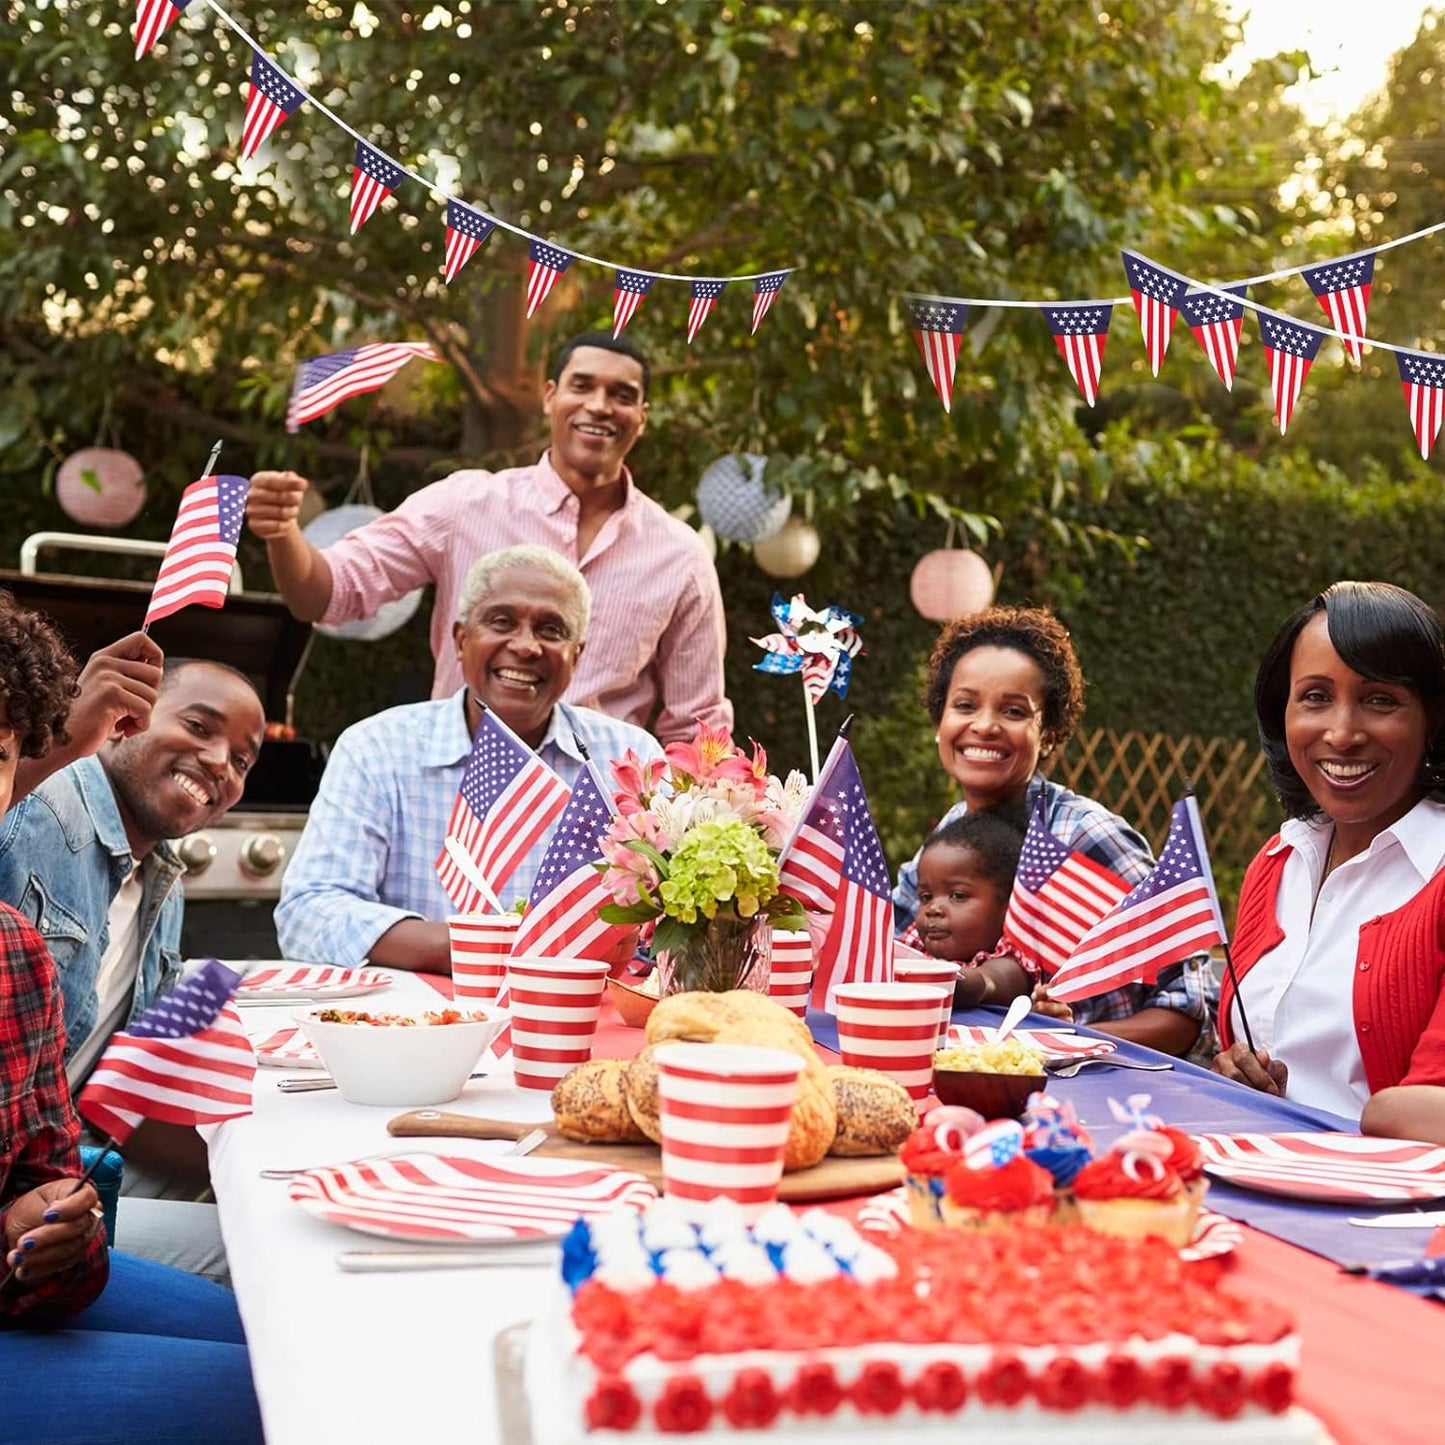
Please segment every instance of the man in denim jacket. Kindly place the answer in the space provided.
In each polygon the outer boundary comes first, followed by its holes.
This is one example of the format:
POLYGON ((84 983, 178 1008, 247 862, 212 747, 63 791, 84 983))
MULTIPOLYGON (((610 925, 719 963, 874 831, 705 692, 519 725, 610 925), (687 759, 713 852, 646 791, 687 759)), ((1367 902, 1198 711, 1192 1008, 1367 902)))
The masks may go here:
MULTIPOLYGON (((79 1089, 112 1036, 178 981, 183 900, 179 882, 184 870, 167 841, 211 824, 239 800, 262 741, 265 713, 253 687, 243 675, 220 663, 168 658, 147 730, 126 737, 117 731, 93 757, 80 758, 41 782, 0 821, 0 896, 37 927, 54 958, 62 994, 66 1035, 66 1070, 73 1091, 79 1089)), ((126 1192, 164 1197, 173 1193, 167 1165, 177 1144, 197 1145, 192 1130, 159 1137, 160 1152, 147 1159, 144 1147, 127 1151, 126 1192)), ((151 1253, 137 1238, 149 1223, 133 1210, 120 1223, 130 1252, 151 1253)), ((187 1267, 197 1256, 163 1251, 152 1256, 187 1267)), ((193 1147, 186 1166, 201 1168, 201 1150, 193 1147)), ((175 1230, 172 1211, 165 1231, 175 1230)))

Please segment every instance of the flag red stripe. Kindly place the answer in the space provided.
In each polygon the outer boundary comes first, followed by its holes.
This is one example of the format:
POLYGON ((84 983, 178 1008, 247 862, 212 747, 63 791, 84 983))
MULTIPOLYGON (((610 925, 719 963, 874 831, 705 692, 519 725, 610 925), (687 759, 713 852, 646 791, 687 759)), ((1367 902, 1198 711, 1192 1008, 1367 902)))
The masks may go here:
POLYGON ((241 155, 244 160, 252 158, 261 145, 287 117, 286 111, 272 102, 257 86, 249 83, 249 95, 243 127, 241 155))

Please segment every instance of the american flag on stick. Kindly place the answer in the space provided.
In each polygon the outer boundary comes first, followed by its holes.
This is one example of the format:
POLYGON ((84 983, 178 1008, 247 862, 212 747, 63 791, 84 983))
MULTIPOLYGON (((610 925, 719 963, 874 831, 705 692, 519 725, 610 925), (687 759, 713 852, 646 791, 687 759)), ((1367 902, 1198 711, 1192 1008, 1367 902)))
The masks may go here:
POLYGON ((1041 308, 1056 345, 1087 404, 1092 407, 1097 404, 1099 379, 1112 313, 1112 305, 1089 303, 1083 305, 1045 306, 1041 308))
POLYGON ((286 431, 294 434, 301 425, 316 419, 347 399, 381 389, 410 359, 438 362, 440 358, 429 343, 369 343, 356 348, 305 360, 298 367, 287 410, 286 431))
POLYGON ((691 344, 704 322, 711 313, 727 284, 727 280, 694 280, 691 285, 686 337, 687 344, 691 344))
POLYGON ((755 282, 754 300, 750 334, 754 334, 770 309, 787 277, 788 272, 780 272, 757 278, 755 282))
POLYGON ((448 199, 446 217, 446 245, 444 261, 444 281, 449 284, 495 228, 495 223, 491 218, 462 202, 455 199, 448 199))
POLYGON ((534 238, 529 242, 529 260, 526 299, 526 315, 529 319, 546 299, 558 279, 570 266, 574 259, 573 254, 534 238))
POLYGON ((808 804, 780 859, 782 888, 799 899, 808 911, 829 915, 827 933, 817 947, 813 992, 813 1006, 834 1010, 837 986, 842 983, 892 981, 892 907, 889 872, 853 754, 846 738, 838 738, 830 752, 808 804))
POLYGON ((355 154, 350 205, 350 231, 354 235, 374 213, 383 198, 391 194, 406 175, 401 167, 383 153, 365 142, 358 140, 355 154))
POLYGON ((548 845, 511 950, 516 956, 605 957, 635 930, 632 926, 608 924, 598 917, 598 908, 612 900, 595 865, 601 861, 600 839, 605 835, 614 811, 604 785, 589 761, 580 772, 548 845))
POLYGON ((136 45, 135 58, 138 59, 147 54, 160 37, 179 17, 192 0, 138 0, 135 31, 136 45))
POLYGON ((1174 321, 1187 288, 1184 280, 1135 253, 1125 250, 1122 254, 1131 295, 1139 319, 1141 331, 1152 373, 1158 375, 1169 346, 1174 321))
POLYGON ((212 959, 111 1040, 76 1101, 80 1114, 121 1146, 145 1118, 188 1127, 216 1123, 251 1114, 255 1059, 253 1048, 230 1001, 242 976, 212 959))
POLYGON ((1265 348, 1275 407, 1275 414, 1281 434, 1285 432, 1307 376, 1322 344, 1324 333, 1312 327, 1305 326, 1273 313, 1261 311, 1258 316, 1262 342, 1265 348))
POLYGON ((911 308, 911 323, 914 337, 928 373, 946 412, 950 412, 957 360, 961 346, 967 309, 964 305, 935 301, 915 301, 911 308))
POLYGON ((1186 322, 1223 384, 1231 391, 1236 368, 1245 307, 1241 301, 1231 298, 1247 296, 1247 286, 1227 288, 1228 296, 1212 291, 1191 291, 1180 299, 1180 310, 1186 322))
MULTIPOLYGON (((562 814, 570 793, 560 778, 510 731, 490 710, 482 714, 447 828, 447 837, 456 840, 497 894, 528 852, 562 814)), ((434 864, 444 890, 459 912, 485 911, 485 898, 451 858, 444 844, 434 864)))
POLYGON ((1427 459, 1440 430, 1445 413, 1445 357, 1430 353, 1398 352, 1396 358, 1415 436, 1422 458, 1427 459))
POLYGON ((1131 982, 1155 980, 1161 968, 1228 941, 1215 891, 1196 800, 1191 796, 1173 805, 1169 837, 1153 870, 1084 936, 1069 959, 1048 984, 1051 996, 1065 1002, 1092 997, 1131 982))
POLYGON ((253 158, 262 143, 306 100, 305 93, 282 71, 259 53, 254 53, 242 137, 241 155, 243 159, 253 158))
POLYGON ((142 627, 147 627, 191 604, 213 607, 223 607, 233 569, 250 483, 245 477, 211 474, 193 483, 183 492, 173 530, 162 560, 142 627))
POLYGON ((613 333, 614 338, 619 337, 636 312, 643 298, 648 294, 655 283, 656 277, 644 272, 631 271, 619 268, 615 272, 614 292, 613 333))
POLYGON ((1367 313, 1371 293, 1376 253, 1369 251, 1305 270, 1301 273, 1329 318, 1334 329, 1344 334, 1343 348, 1353 365, 1359 367, 1362 361, 1361 343, 1365 338, 1367 313))
POLYGON ((1003 925, 1003 940, 1022 961, 1036 965, 1046 980, 1063 965, 1087 933, 1127 895, 1130 887, 1116 873, 1082 854, 1063 845, 1047 825, 1044 798, 1041 792, 1031 813, 1003 925))

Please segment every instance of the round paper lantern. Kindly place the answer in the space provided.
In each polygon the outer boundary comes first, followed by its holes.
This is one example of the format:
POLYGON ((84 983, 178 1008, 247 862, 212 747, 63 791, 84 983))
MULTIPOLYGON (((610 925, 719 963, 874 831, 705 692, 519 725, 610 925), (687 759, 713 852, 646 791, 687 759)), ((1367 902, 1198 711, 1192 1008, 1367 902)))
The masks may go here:
POLYGON ((94 447, 75 452, 63 461, 56 476, 55 493, 62 510, 74 521, 86 526, 112 528, 124 527, 137 516, 146 501, 147 490, 143 483, 143 470, 135 458, 118 449, 94 447))
MULTIPOLYGON (((418 589, 398 599, 382 604, 373 616, 340 624, 316 624, 317 630, 325 636, 347 640, 371 641, 387 637, 410 621, 420 605, 423 589, 418 589)), ((372 505, 346 504, 323 512, 303 528, 303 537, 315 547, 324 548, 353 530, 383 515, 381 509, 372 505)))
POLYGON ((910 595, 916 610, 926 619, 942 622, 983 610, 992 602, 995 590, 993 574, 986 561, 972 550, 951 548, 929 552, 917 564, 911 576, 910 595))
POLYGON ((790 516, 792 498, 765 485, 763 478, 767 458, 757 454, 730 454, 717 460, 705 470, 698 486, 697 503, 703 519, 717 535, 734 542, 755 543, 776 535, 790 516))
POLYGON ((781 578, 797 577, 808 571, 817 560, 821 549, 820 536, 812 524, 801 518, 791 517, 777 534, 756 544, 754 548, 754 556, 758 566, 769 575, 781 578))

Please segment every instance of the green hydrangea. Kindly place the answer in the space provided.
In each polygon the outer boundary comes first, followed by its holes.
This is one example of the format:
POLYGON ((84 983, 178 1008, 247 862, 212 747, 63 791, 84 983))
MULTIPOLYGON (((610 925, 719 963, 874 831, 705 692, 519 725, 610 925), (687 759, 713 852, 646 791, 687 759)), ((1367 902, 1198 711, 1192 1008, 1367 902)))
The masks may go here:
POLYGON ((669 877, 659 885, 665 915, 684 923, 715 918, 721 904, 731 904, 738 917, 753 917, 777 895, 779 883, 778 863, 759 834, 739 819, 727 818, 703 822, 688 832, 669 860, 669 877))

